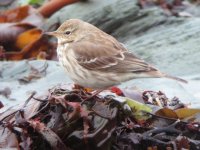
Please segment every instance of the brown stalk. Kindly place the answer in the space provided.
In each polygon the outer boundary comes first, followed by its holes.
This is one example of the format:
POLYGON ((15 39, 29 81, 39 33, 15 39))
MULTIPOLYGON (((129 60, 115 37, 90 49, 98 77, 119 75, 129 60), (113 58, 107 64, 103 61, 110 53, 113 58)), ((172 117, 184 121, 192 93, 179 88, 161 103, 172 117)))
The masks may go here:
POLYGON ((70 4, 80 1, 81 0, 52 0, 47 3, 41 6, 38 10, 38 12, 46 18, 50 17, 50 16, 58 10, 67 5, 70 4))

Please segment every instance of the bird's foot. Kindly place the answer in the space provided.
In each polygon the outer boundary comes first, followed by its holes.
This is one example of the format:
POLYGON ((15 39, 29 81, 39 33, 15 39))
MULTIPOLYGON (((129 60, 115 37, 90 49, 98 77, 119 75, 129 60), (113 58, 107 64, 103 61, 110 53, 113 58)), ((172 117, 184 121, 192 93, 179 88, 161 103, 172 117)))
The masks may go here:
POLYGON ((92 92, 92 95, 90 95, 84 98, 82 98, 82 103, 91 99, 98 95, 98 94, 104 90, 105 89, 100 90, 96 90, 96 91, 90 88, 86 88, 77 84, 74 84, 74 85, 73 89, 76 90, 81 90, 85 92, 83 93, 87 93, 91 94, 92 92))
POLYGON ((90 88, 86 88, 77 84, 74 84, 74 85, 73 89, 77 89, 80 90, 80 89, 85 91, 86 92, 90 92, 94 91, 94 90, 90 88))

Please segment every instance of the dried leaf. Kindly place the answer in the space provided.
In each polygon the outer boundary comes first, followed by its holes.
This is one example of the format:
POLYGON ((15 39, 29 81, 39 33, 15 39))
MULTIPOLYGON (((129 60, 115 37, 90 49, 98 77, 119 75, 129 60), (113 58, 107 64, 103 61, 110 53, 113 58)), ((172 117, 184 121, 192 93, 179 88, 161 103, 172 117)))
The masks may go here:
POLYGON ((29 44, 32 43, 40 38, 41 36, 42 31, 40 29, 34 28, 35 29, 31 29, 24 32, 18 35, 17 39, 16 40, 15 44, 17 48, 22 49, 29 44))
POLYGON ((95 112, 96 113, 100 116, 104 118, 112 118, 112 112, 110 107, 108 106, 110 105, 106 105, 105 107, 105 104, 96 102, 94 106, 92 108, 93 112, 94 110, 95 112))
MULTIPOLYGON (((124 97, 119 97, 126 100, 122 103, 116 102, 114 98, 120 98, 112 93, 108 96, 103 98, 97 96, 90 100, 84 100, 92 95, 91 94, 81 89, 73 89, 72 91, 67 88, 56 87, 48 91, 50 92, 44 100, 34 98, 37 102, 28 100, 33 100, 33 95, 29 97, 23 105, 13 112, 7 112, 7 114, 0 114, 0 135, 3 131, 2 127, 5 127, 6 131, 5 135, 12 132, 15 137, 11 142, 14 146, 14 147, 28 149, 44 149, 48 146, 48 149, 71 149, 120 149, 124 150, 141 149, 177 149, 175 148, 197 149, 200 144, 199 140, 200 126, 199 121, 195 122, 190 118, 189 123, 174 118, 176 111, 168 108, 163 108, 158 111, 156 115, 152 113, 144 113, 144 111, 148 112, 152 112, 152 109, 148 105, 140 103, 124 97), (125 105, 135 111, 130 115, 124 108, 125 105), (145 115, 152 116, 146 120, 145 115), (138 120, 138 114, 140 116, 142 120, 138 120), (156 123, 157 121, 162 122, 161 124, 156 123), (38 105, 34 106, 36 102, 38 105)), ((0 137, 0 147, 5 148, 5 137, 0 137)), ((172 103, 176 105, 177 99, 172 103)), ((37 71, 33 67, 33 71, 37 71)))
POLYGON ((49 55, 46 56, 46 59, 49 59, 53 57, 54 55, 53 56, 54 45, 53 45, 50 43, 48 41, 44 36, 40 36, 42 37, 38 37, 40 38, 33 42, 32 42, 26 46, 19 52, 9 52, 5 53, 5 55, 6 59, 11 60, 18 60, 32 58, 37 58, 40 54, 41 52, 45 52, 49 55))
POLYGON ((175 111, 171 109, 167 108, 163 108, 159 110, 155 113, 156 115, 165 117, 170 118, 178 119, 178 117, 175 111))
POLYGON ((14 43, 15 43, 15 39, 16 40, 18 35, 27 30, 33 28, 33 25, 26 23, 20 23, 22 24, 16 23, 2 23, 4 24, 0 24, 0 43, 6 51, 12 51, 16 50, 14 51, 20 50, 16 48, 14 43))
POLYGON ((200 113, 200 109, 196 109, 186 108, 182 108, 175 110, 175 111, 179 119, 184 119, 188 117, 192 117, 194 115, 198 113, 200 113))
MULTIPOLYGON (((32 47, 34 43, 38 43, 36 44, 37 46, 39 42, 39 39, 43 39, 41 37, 42 30, 35 27, 40 27, 43 23, 43 18, 35 9, 30 6, 24 6, 13 9, 5 11, 0 14, 0 44, 2 45, 6 52, 6 58, 9 59, 14 60, 25 59, 24 55, 27 55, 28 51, 26 47, 31 48, 31 52, 33 49, 32 47), (17 53, 13 53, 14 51, 19 53, 20 49, 22 54, 17 53), (12 56, 16 54, 18 56, 12 56), (12 52, 8 54, 7 53, 7 52, 12 52)), ((34 49, 38 49, 37 50, 34 54, 36 55, 32 56, 36 58, 40 51, 45 49, 47 51, 49 43, 47 41, 41 40, 42 41, 44 46, 40 45, 34 49)))
POLYGON ((175 110, 174 110, 167 108, 161 108, 163 109, 159 109, 158 112, 157 110, 155 114, 161 116, 170 118, 181 119, 185 119, 189 117, 191 117, 196 114, 199 113, 200 113, 200 109, 194 109, 186 108, 182 108, 175 110))
POLYGON ((1 11, 0 18, 0 23, 8 23, 8 22, 12 23, 19 22, 26 18, 27 16, 31 15, 31 12, 32 14, 34 10, 31 6, 25 5, 27 6, 24 6, 16 8, 2 12, 1 11))

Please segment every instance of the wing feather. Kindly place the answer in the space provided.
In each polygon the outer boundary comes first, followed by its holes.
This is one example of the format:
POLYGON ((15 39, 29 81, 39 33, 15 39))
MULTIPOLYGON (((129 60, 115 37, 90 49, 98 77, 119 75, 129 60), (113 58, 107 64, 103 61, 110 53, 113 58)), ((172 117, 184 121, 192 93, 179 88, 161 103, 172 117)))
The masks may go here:
POLYGON ((89 42, 75 42, 77 43, 72 43, 70 46, 73 51, 78 64, 85 68, 89 70, 93 70, 115 72, 123 73, 128 72, 137 72, 152 71, 156 71, 158 70, 148 64, 131 53, 127 51, 124 51, 125 47, 121 50, 115 45, 111 46, 97 44, 89 42))

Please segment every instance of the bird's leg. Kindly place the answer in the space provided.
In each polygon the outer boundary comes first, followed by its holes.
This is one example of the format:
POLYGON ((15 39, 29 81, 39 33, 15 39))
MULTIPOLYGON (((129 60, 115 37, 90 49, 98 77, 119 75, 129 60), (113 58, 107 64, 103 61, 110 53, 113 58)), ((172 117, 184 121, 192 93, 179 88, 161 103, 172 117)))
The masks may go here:
POLYGON ((83 102, 91 99, 106 89, 100 89, 102 90, 97 90, 90 96, 83 100, 83 102))
MULTIPOLYGON (((86 88, 77 84, 74 84, 74 85, 73 89, 77 89, 80 90, 80 89, 88 93, 90 93, 95 90, 88 88, 86 88)), ((100 93, 104 90, 106 89, 102 89, 100 90, 96 90, 93 94, 92 92, 92 96, 91 94, 90 96, 83 99, 83 102, 91 99, 100 93)))

